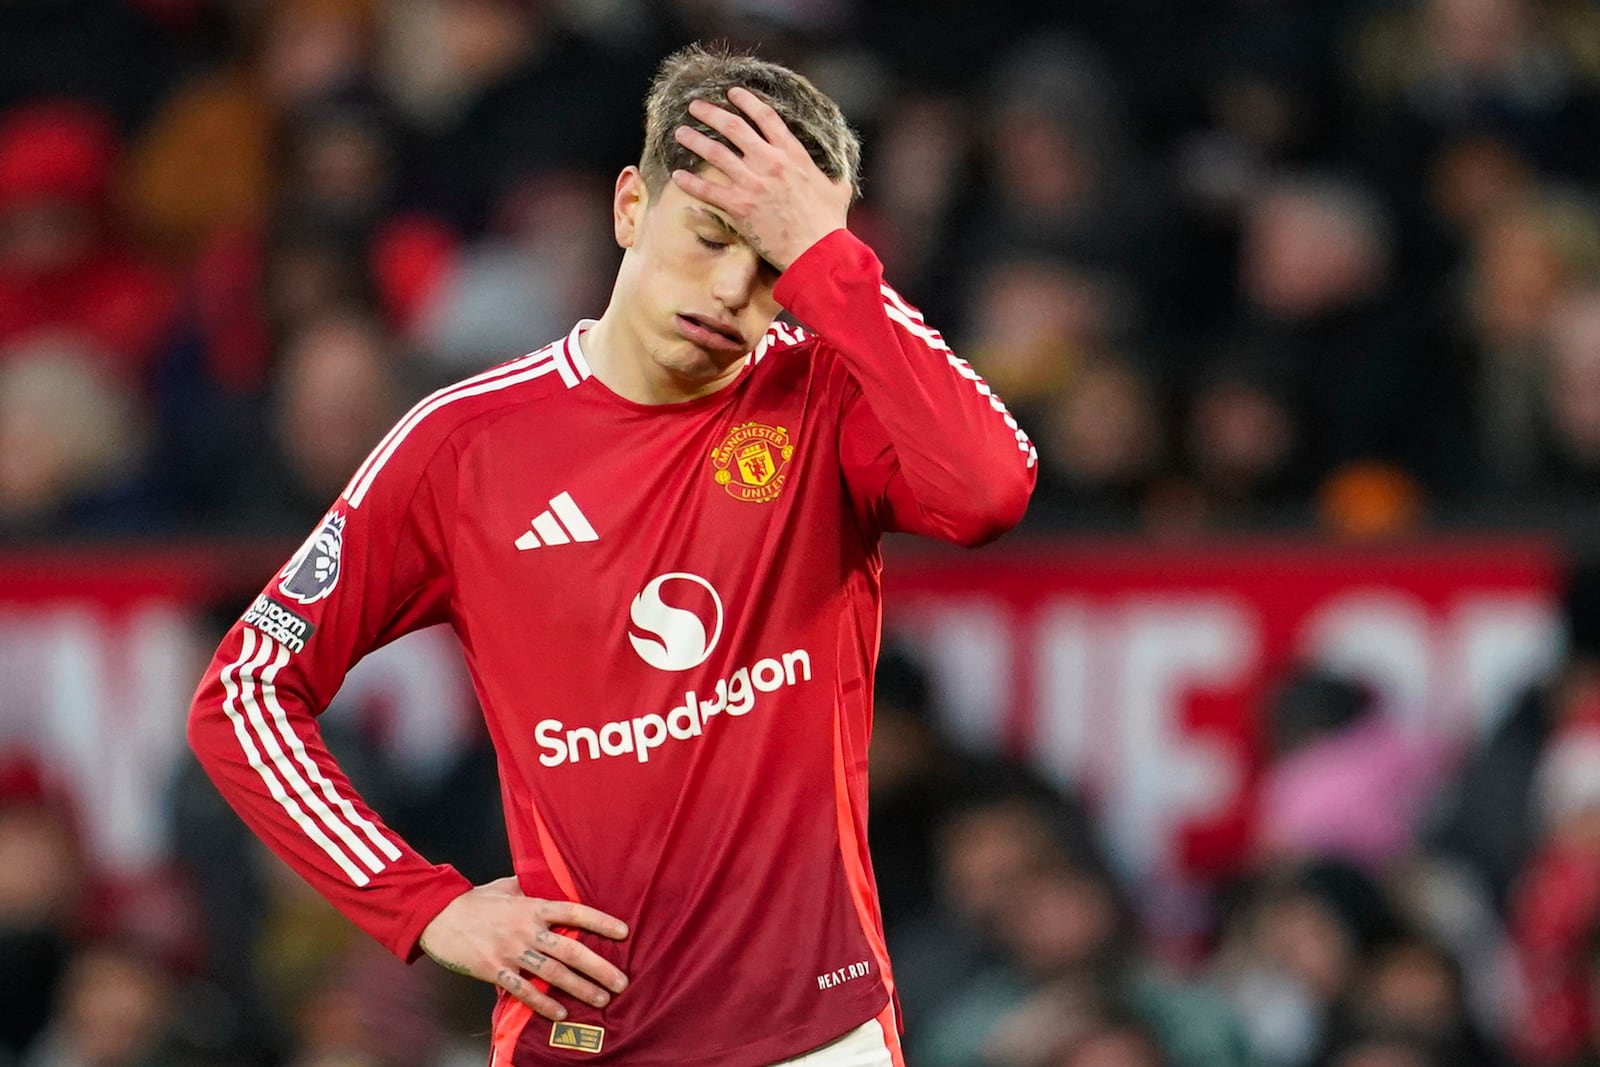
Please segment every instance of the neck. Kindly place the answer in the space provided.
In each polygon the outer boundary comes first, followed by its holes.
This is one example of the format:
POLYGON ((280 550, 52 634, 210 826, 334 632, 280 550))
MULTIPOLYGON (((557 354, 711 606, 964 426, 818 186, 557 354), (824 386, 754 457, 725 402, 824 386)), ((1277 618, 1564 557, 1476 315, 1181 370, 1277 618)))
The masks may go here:
POLYGON ((598 321, 583 335, 581 342, 584 356, 594 377, 615 393, 632 402, 649 405, 669 404, 692 400, 717 392, 734 381, 742 368, 744 356, 737 357, 724 367, 709 366, 705 375, 676 370, 653 357, 646 341, 631 325, 613 302, 598 321))

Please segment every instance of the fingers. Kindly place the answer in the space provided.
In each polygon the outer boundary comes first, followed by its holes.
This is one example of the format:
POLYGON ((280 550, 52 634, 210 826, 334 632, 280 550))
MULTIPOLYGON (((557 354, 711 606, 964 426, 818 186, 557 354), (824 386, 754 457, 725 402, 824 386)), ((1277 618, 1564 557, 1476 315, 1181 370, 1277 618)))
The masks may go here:
POLYGON ((548 926, 564 926, 582 929, 618 941, 628 935, 628 927, 622 920, 589 906, 564 900, 544 900, 540 906, 540 917, 548 926))
POLYGON ((729 139, 742 155, 747 157, 752 153, 768 147, 768 141, 742 116, 705 100, 697 99, 689 103, 689 112, 696 118, 729 139))
MULTIPOLYGON (((627 986, 626 976, 617 967, 577 940, 545 930, 535 937, 536 945, 532 951, 553 958, 572 970, 590 978, 614 993, 621 993, 627 986)), ((593 995, 599 989, 591 985, 587 991, 571 990, 577 995, 596 1003, 593 995)), ((536 971, 554 983, 554 978, 536 971)))
POLYGON ((726 195, 727 187, 687 170, 677 170, 672 173, 671 178, 677 186, 690 196, 703 202, 725 210, 732 210, 733 206, 726 195))
POLYGON ((587 931, 612 939, 628 937, 628 926, 620 920, 589 906, 567 901, 524 897, 514 879, 503 879, 472 889, 449 903, 427 926, 418 942, 429 956, 451 971, 491 982, 539 1014, 557 1022, 568 1016, 556 995, 564 993, 596 1007, 603 1007, 627 986, 627 976, 593 950, 575 939, 553 931, 550 926, 587 931))
POLYGON ((611 999, 610 994, 550 955, 534 949, 526 949, 516 960, 518 968, 547 983, 552 990, 558 989, 596 1007, 604 1007, 611 999))
POLYGON ((799 146, 799 141, 774 109, 751 90, 738 86, 730 88, 727 94, 729 101, 737 107, 753 122, 764 140, 771 145, 782 147, 799 146))
POLYGON ((747 169, 743 158, 726 145, 691 127, 679 125, 675 132, 677 141, 731 178, 744 173, 747 169))
POLYGON ((567 1017, 567 1010, 557 1001, 540 990, 536 984, 528 980, 516 968, 504 967, 495 974, 494 983, 538 1014, 553 1021, 561 1021, 567 1017))

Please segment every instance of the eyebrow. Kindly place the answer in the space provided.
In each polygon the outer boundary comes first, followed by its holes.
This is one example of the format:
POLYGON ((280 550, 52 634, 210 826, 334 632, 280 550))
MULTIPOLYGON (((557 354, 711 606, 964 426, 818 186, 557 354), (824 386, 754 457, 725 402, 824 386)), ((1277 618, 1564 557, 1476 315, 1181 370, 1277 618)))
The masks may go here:
POLYGON ((738 231, 722 216, 709 208, 694 206, 688 208, 690 213, 696 215, 709 222, 733 237, 739 237, 738 231))

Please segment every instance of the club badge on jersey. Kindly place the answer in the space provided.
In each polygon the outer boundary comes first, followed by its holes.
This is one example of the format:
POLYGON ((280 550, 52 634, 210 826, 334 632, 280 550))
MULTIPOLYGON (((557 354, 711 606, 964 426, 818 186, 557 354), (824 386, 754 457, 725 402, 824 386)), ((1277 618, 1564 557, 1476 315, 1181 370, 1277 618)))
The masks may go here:
POLYGON ((795 450, 786 429, 752 421, 738 424, 711 454, 715 481, 737 500, 764 504, 776 499, 781 493, 788 476, 787 466, 795 450))
POLYGON ((304 605, 315 604, 331 595, 339 577, 343 537, 347 517, 337 510, 329 512, 318 529, 308 538, 280 573, 279 590, 285 597, 304 605))

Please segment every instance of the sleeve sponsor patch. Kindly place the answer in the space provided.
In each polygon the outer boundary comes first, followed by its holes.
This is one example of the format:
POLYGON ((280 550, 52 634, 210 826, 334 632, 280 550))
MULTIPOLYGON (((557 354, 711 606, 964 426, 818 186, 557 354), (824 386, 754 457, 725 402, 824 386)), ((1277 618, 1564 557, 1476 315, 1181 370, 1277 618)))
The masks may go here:
POLYGON ((306 642, 314 634, 315 626, 310 621, 265 594, 260 594, 242 617, 243 622, 297 654, 303 650, 306 642))
POLYGON ((329 512, 320 527, 308 538, 281 572, 277 588, 285 597, 304 605, 314 604, 330 596, 338 581, 346 516, 336 510, 329 512))

